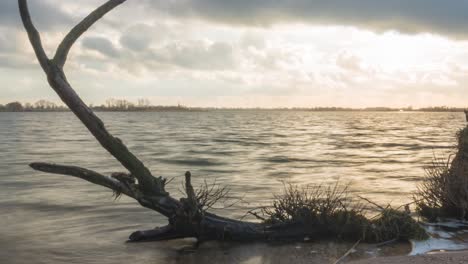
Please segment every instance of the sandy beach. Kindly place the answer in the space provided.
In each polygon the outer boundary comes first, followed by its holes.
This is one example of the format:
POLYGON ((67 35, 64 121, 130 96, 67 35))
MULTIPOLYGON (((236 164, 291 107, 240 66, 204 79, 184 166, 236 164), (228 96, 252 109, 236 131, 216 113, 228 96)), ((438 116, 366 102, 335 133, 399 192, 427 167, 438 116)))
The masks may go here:
POLYGON ((348 262, 354 264, 372 264, 376 263, 383 264, 395 263, 404 264, 433 264, 438 263, 451 264, 455 264, 468 263, 468 251, 464 251, 462 252, 458 252, 442 253, 413 256, 384 257, 370 259, 348 262))

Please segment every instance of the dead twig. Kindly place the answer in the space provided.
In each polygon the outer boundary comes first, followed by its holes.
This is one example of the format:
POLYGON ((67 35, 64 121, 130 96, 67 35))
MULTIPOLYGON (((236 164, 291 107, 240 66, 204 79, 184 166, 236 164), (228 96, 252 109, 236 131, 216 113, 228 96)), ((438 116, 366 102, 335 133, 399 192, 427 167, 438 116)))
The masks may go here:
POLYGON ((352 253, 353 253, 354 249, 357 247, 361 240, 358 240, 344 255, 334 262, 334 264, 337 264, 344 260, 346 257, 352 253))

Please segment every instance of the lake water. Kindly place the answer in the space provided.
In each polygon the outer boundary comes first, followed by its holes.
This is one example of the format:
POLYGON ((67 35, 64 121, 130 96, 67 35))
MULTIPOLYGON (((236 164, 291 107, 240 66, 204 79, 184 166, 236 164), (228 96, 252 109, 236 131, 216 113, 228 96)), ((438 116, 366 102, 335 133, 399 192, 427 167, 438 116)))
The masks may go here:
MULTIPOLYGON (((155 175, 174 179, 167 189, 179 197, 184 171, 191 170, 196 186, 204 180, 230 186, 232 195, 244 201, 228 209, 214 211, 225 216, 238 218, 251 208, 270 203, 273 195, 281 193, 284 181, 303 185, 339 182, 349 184, 352 191, 380 203, 398 205, 411 201, 411 197, 424 173, 423 167, 432 161, 433 154, 444 158, 453 151, 455 132, 466 124, 463 113, 345 112, 325 112, 273 111, 229 111, 134 113, 98 113, 112 133, 121 138, 134 153, 145 162, 155 175)), ((327 261, 343 254, 350 245, 329 242, 285 245, 207 243, 195 252, 182 249, 192 244, 190 240, 136 244, 124 243, 132 231, 166 224, 166 220, 156 213, 141 207, 133 200, 126 198, 114 201, 110 190, 70 177, 36 172, 28 167, 28 163, 40 161, 81 166, 104 173, 122 171, 122 167, 100 147, 79 121, 70 113, 0 113, 0 263, 266 263, 281 263, 286 257, 309 263, 310 259, 327 261)))

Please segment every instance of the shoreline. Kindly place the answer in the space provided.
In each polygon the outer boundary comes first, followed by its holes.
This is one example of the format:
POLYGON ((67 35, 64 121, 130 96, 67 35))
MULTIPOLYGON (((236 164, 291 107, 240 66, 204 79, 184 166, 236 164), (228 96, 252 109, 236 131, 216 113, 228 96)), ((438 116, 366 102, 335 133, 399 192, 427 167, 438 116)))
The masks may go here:
POLYGON ((386 264, 394 263, 403 264, 433 264, 437 263, 452 264, 468 263, 468 251, 448 251, 444 252, 439 252, 413 256, 401 256, 381 257, 352 261, 345 263, 356 264, 375 264, 373 263, 386 264))
MULTIPOLYGON (((156 113, 161 112, 203 112, 224 111, 231 112, 254 111, 263 111, 267 112, 270 111, 293 112, 339 112, 375 113, 464 113, 464 109, 449 110, 445 111, 435 110, 405 110, 403 111, 395 109, 387 110, 358 109, 335 110, 329 109, 325 110, 305 109, 292 109, 270 108, 272 109, 264 108, 246 108, 242 109, 228 108, 189 108, 185 109, 127 109, 129 110, 121 109, 114 110, 104 109, 93 109, 94 112, 118 112, 116 113, 129 112, 141 113, 154 112, 156 113)), ((52 113, 73 112, 69 109, 43 110, 21 110, 17 111, 5 110, 0 109, 0 113, 52 113)))

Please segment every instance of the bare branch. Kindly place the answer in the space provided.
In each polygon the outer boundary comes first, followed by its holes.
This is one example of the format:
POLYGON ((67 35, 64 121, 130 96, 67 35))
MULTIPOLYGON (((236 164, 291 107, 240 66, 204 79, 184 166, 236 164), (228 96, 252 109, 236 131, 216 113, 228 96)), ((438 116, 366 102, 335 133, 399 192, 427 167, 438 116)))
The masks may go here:
POLYGON ((41 66, 47 74, 49 70, 49 60, 44 50, 41 40, 40 36, 31 19, 28 7, 27 0, 18 0, 19 8, 20 13, 23 24, 26 30, 30 41, 41 66))
POLYGON ((65 64, 68 54, 71 48, 78 38, 84 33, 97 21, 110 11, 119 5, 125 2, 127 0, 109 0, 104 4, 91 13, 71 30, 65 37, 59 45, 53 60, 59 68, 63 68, 65 64))
POLYGON ((179 206, 179 202, 169 196, 147 196, 143 193, 141 193, 137 185, 126 184, 112 177, 105 176, 97 172, 83 168, 74 166, 59 165, 47 163, 31 163, 30 167, 36 170, 49 173, 73 176, 79 178, 86 180, 86 181, 112 189, 116 193, 122 193, 137 200, 142 206, 155 210, 165 216, 170 217, 173 213, 175 209, 179 206))
POLYGON ((361 240, 358 240, 346 253, 334 262, 334 264, 337 264, 341 262, 348 256, 352 253, 353 253, 355 248, 357 247, 361 240))
POLYGON ((115 191, 123 193, 128 196, 137 199, 136 194, 127 186, 115 179, 111 177, 105 176, 101 174, 94 171, 79 167, 75 166, 58 165, 54 164, 46 163, 31 163, 30 167, 36 170, 49 173, 65 175, 73 176, 79 178, 83 179, 92 183, 106 187, 115 191))

